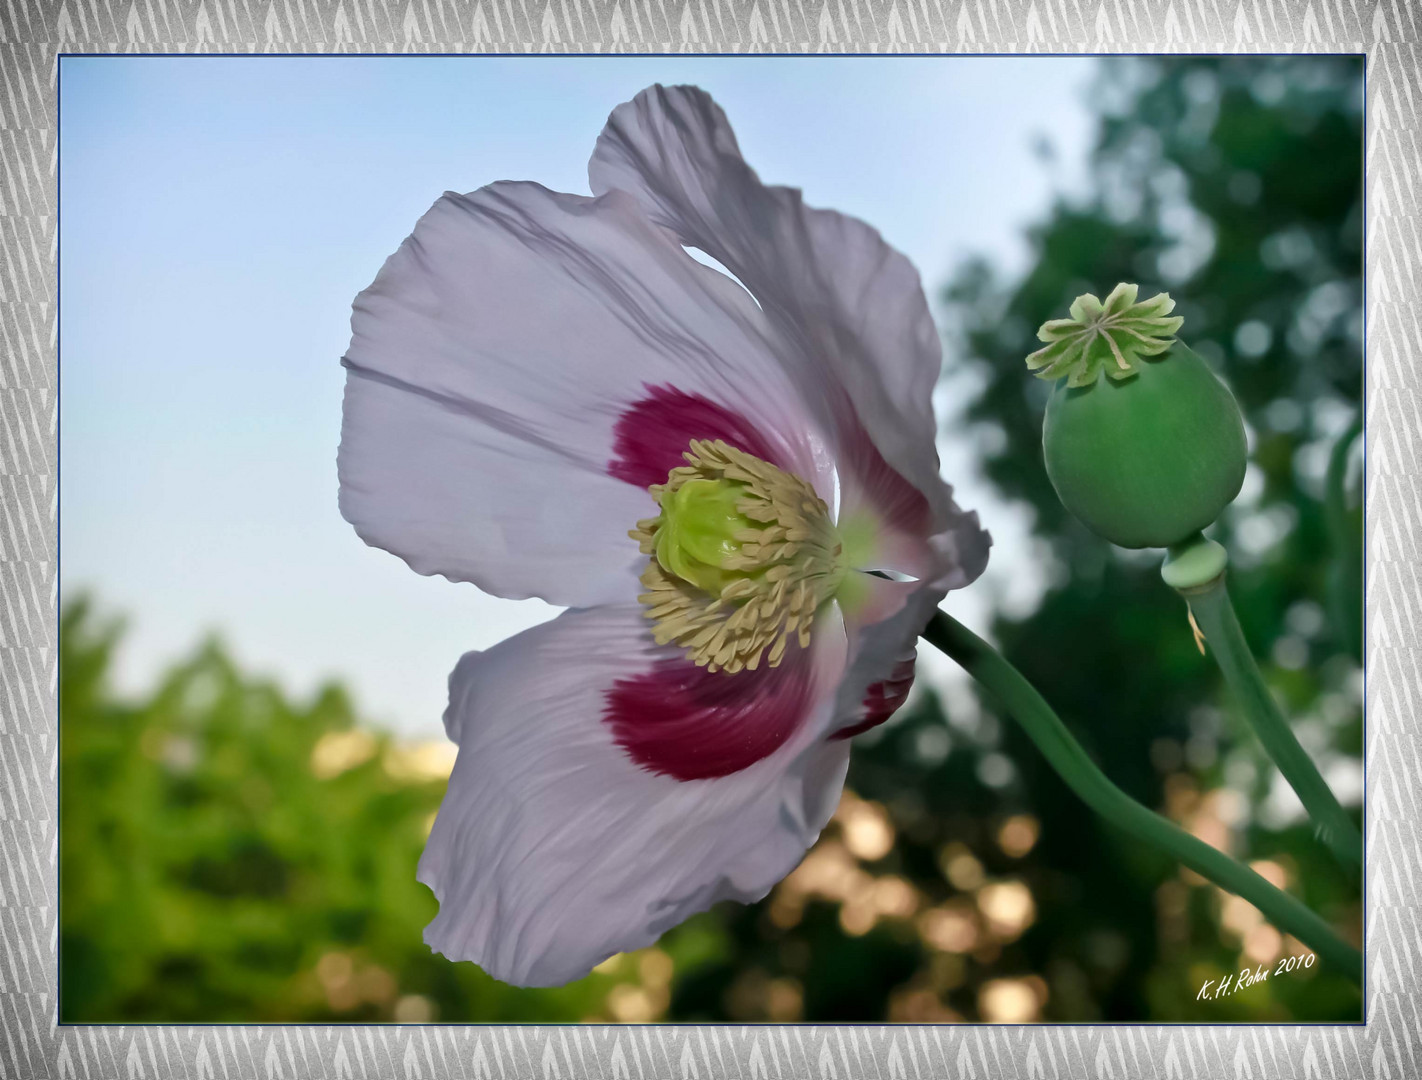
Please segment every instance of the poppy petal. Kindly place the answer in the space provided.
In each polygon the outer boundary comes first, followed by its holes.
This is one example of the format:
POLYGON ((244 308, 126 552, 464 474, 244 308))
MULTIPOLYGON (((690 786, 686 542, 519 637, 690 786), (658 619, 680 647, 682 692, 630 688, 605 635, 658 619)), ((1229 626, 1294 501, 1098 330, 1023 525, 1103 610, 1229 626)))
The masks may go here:
MULTIPOLYGON (((418 872, 442 905, 424 940, 451 959, 472 960, 499 979, 521 985, 558 985, 579 977, 612 954, 649 945, 664 931, 719 900, 757 900, 798 863, 839 802, 849 744, 823 739, 843 661, 843 635, 819 634, 805 695, 791 694, 802 711, 791 733, 757 760, 736 771, 686 780, 639 759, 607 714, 615 687, 653 672, 675 654, 651 644, 640 608, 611 607, 570 612, 460 662, 452 675, 447 727, 460 744, 458 760, 418 872)), ((702 724, 765 708, 765 685, 747 683, 744 698, 700 703, 702 724)), ((666 709, 667 737, 690 712, 675 700, 666 709)), ((657 725, 655 704, 649 697, 639 703, 644 728, 657 725)), ((694 761, 698 735, 683 727, 688 748, 683 761, 694 761)), ((741 676, 717 674, 728 688, 741 676)))
POLYGON ((500 183, 466 196, 445 194, 355 302, 339 464, 341 511, 367 542, 397 554, 418 571, 470 582, 502 597, 540 596, 555 604, 580 606, 628 600, 643 558, 626 531, 656 509, 644 486, 617 472, 620 433, 636 409, 675 435, 688 410, 646 410, 660 391, 705 403, 773 447, 777 455, 818 487, 832 485, 827 456, 796 390, 775 359, 776 333, 745 291, 720 272, 695 261, 620 192, 596 199, 554 193, 533 183, 500 183))
POLYGON ((834 434, 841 484, 847 495, 867 505, 886 500, 879 517, 911 511, 919 536, 950 529, 961 534, 958 546, 967 559, 958 576, 966 582, 982 571, 988 542, 974 515, 959 511, 939 476, 931 398, 941 364, 941 348, 916 269, 869 225, 846 215, 805 206, 798 189, 764 185, 741 157, 735 136, 721 108, 699 87, 657 85, 614 110, 592 156, 588 171, 594 192, 623 190, 635 195, 650 218, 687 245, 701 248, 739 277, 793 348, 778 355, 827 430, 834 434))
POLYGON ((849 636, 851 661, 837 692, 830 738, 847 739, 887 720, 903 703, 912 684, 917 639, 946 594, 944 589, 926 585, 904 589, 900 582, 881 582, 880 610, 889 610, 884 598, 893 596, 897 604, 891 615, 873 622, 846 621, 849 636))

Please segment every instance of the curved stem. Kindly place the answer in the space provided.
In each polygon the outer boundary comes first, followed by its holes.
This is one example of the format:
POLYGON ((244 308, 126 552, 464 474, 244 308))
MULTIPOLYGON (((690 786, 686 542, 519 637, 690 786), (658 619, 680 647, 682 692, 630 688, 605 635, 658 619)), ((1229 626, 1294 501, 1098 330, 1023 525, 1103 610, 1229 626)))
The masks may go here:
POLYGON ((1249 649, 1230 600, 1223 573, 1206 585, 1181 591, 1243 713, 1260 740, 1313 819, 1321 837, 1339 861, 1351 869, 1362 865, 1362 839, 1358 828, 1340 804, 1295 735, 1276 704, 1249 649))
POLYGON ((999 700, 1033 740, 1062 779, 1097 813, 1137 838, 1158 847, 1219 886, 1251 902, 1279 929, 1288 932, 1361 984, 1361 953, 1342 940, 1322 918, 1295 898, 1271 885, 1263 877, 1132 799, 1106 777, 1032 685, 994 649, 946 613, 938 611, 925 629, 922 637, 956 661, 999 700))

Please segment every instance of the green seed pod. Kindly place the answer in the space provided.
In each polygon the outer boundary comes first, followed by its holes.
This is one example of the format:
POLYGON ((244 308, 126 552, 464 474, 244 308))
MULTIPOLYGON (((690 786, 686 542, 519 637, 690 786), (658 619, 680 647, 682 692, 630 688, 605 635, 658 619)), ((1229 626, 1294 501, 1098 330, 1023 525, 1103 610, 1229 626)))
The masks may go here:
POLYGON ((1071 307, 1071 319, 1049 321, 1038 333, 1047 346, 1028 358, 1028 365, 1045 379, 1067 378, 1056 386, 1047 408, 1042 438, 1047 472, 1062 503, 1093 532, 1125 548, 1167 547, 1181 543, 1212 523, 1241 489, 1246 465, 1246 442, 1242 417, 1232 396, 1198 355, 1173 337, 1183 320, 1168 316, 1174 305, 1166 293, 1136 304, 1137 286, 1121 284, 1103 302, 1091 295, 1079 297, 1071 307))

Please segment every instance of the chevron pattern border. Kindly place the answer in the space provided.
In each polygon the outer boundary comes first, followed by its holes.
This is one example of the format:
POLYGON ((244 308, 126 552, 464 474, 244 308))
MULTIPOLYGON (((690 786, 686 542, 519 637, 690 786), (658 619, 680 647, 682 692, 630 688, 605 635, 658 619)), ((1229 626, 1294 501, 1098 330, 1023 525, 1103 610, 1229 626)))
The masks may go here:
POLYGON ((490 0, 11 0, 0 13, 0 593, 0 1047, 0 1078, 201 1078, 205 1080, 530 1077, 957 1078, 1415 1077, 1422 1076, 1422 731, 1415 711, 1422 692, 1422 349, 1422 217, 1417 209, 1422 167, 1422 7, 1405 0, 490 0), (57 1027, 57 1011, 57 534, 57 54, 67 52, 571 52, 903 52, 1366 51, 1368 58, 1367 228, 1368 808, 1368 1023, 1366 1027, 511 1027, 57 1027))

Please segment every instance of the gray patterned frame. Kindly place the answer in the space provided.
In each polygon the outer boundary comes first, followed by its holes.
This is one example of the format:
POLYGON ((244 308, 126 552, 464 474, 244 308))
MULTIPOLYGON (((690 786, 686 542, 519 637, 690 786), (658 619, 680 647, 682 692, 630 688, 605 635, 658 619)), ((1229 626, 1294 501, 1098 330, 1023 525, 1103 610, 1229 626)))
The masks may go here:
POLYGON ((1422 8, 1409 0, 830 0, 185 0, 10 0, 0 12, 0 593, 0 1070, 0 1080, 91 1078, 450 1078, 877 1077, 1027 1078, 1372 1077, 1408 1080, 1422 1075, 1422 727, 1415 713, 1422 661, 1422 480, 1418 428, 1422 415, 1422 304, 1414 293, 1422 273, 1422 120, 1422 8), (1225 52, 1367 52, 1366 469, 1368 579, 1366 796, 1368 809, 1366 1026, 1247 1027, 1123 1026, 472 1027, 436 1026, 60 1027, 57 1023, 58 858, 57 785, 57 60, 59 53, 444 52, 1225 52))

